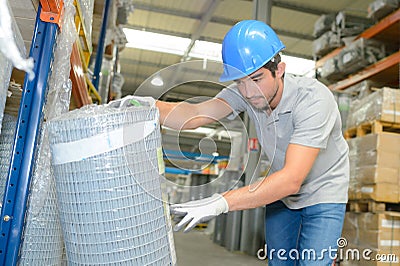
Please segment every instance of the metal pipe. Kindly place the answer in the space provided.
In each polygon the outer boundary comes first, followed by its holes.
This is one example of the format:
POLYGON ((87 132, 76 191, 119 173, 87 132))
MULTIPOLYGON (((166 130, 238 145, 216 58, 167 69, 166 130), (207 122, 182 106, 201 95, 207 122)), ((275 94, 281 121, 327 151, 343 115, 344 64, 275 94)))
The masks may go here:
POLYGON ((7 180, 3 208, 1 214, 0 226, 1 230, 0 241, 0 265, 17 265, 19 249, 21 242, 26 206, 36 150, 36 144, 40 130, 40 126, 42 121, 42 112, 43 106, 47 92, 47 82, 53 56, 53 49, 56 38, 58 26, 53 23, 44 22, 40 20, 41 6, 39 6, 30 54, 35 60, 34 72, 36 77, 31 82, 25 77, 24 88, 18 116, 17 127, 11 157, 10 168, 7 180), (5 217, 11 217, 6 220, 5 217))
POLYGON ((105 49, 105 43, 106 33, 108 21, 110 5, 113 2, 110 0, 105 0, 105 5, 103 10, 102 23, 99 39, 96 54, 96 58, 93 77, 92 82, 97 91, 99 90, 99 84, 100 74, 102 63, 103 56, 105 49))

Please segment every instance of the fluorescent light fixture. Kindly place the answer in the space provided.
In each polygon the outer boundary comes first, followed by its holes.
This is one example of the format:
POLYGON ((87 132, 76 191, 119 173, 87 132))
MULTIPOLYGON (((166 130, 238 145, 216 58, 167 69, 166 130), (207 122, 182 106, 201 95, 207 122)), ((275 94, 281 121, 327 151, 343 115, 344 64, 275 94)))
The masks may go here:
POLYGON ((222 62, 222 56, 221 52, 222 48, 222 44, 204 41, 197 40, 194 45, 190 53, 189 54, 190 57, 206 59, 222 62))
MULTIPOLYGON (((163 34, 149 32, 142 30, 137 30, 126 28, 122 28, 128 41, 126 47, 134 48, 178 55, 183 56, 191 41, 189 38, 186 38, 163 34)), ((197 40, 194 45, 189 54, 189 57, 212 60, 222 62, 221 51, 223 46, 219 43, 216 43, 197 40)), ((315 61, 291 56, 282 55, 282 61, 286 62, 286 72, 298 75, 313 77, 315 74, 315 61)))
POLYGON ((152 78, 151 83, 152 85, 160 87, 164 85, 163 79, 162 78, 160 74, 159 73, 157 74, 152 78))
POLYGON ((168 35, 150 32, 131 29, 127 28, 122 28, 125 34, 128 42, 125 47, 128 47, 154 51, 179 55, 183 55, 186 49, 190 43, 190 39, 168 35))

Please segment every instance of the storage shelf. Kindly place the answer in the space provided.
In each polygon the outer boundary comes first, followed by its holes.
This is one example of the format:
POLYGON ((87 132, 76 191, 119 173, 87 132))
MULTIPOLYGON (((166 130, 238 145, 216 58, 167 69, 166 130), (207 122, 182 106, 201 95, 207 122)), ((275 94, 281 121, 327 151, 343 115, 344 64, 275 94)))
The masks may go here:
MULTIPOLYGON (((392 45, 397 45, 395 46, 399 48, 400 40, 398 37, 400 33, 400 8, 398 10, 389 15, 376 24, 372 26, 366 30, 356 37, 356 39, 363 38, 368 39, 372 38, 392 45)), ((340 53, 344 46, 337 48, 317 61, 316 62, 316 68, 320 67, 329 59, 335 56, 340 53)))
POLYGON ((363 70, 348 78, 328 86, 332 90, 342 90, 366 79, 370 79, 377 85, 398 87, 399 81, 399 77, 400 51, 399 51, 381 60, 374 64, 369 66, 363 70))

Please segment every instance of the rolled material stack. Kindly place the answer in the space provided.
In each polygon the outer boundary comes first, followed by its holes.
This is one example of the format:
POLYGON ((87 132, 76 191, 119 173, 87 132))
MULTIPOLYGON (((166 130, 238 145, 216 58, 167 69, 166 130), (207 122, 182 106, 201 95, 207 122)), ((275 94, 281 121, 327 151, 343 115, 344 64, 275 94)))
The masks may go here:
POLYGON ((162 183, 163 165, 161 147, 161 136, 158 124, 158 112, 156 108, 147 106, 133 106, 123 107, 113 104, 85 107, 53 120, 49 124, 49 137, 52 150, 52 164, 54 171, 61 223, 67 252, 68 264, 73 265, 83 264, 100 265, 175 265, 176 261, 169 212, 166 204, 163 200, 162 183))

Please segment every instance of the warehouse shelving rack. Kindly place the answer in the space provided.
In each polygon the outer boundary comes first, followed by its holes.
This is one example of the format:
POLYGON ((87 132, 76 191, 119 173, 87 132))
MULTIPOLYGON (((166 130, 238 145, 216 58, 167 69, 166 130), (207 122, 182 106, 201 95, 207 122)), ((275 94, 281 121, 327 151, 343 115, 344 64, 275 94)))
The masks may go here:
POLYGON ((90 59, 92 52, 92 44, 91 39, 84 24, 84 19, 80 4, 78 0, 74 0, 74 5, 76 10, 75 19, 75 24, 76 30, 78 34, 78 38, 73 45, 71 57, 70 59, 71 63, 71 67, 70 76, 72 83, 72 94, 74 105, 73 107, 79 108, 85 105, 92 103, 92 99, 90 95, 92 95, 96 102, 101 103, 101 99, 96 90, 91 82, 87 77, 88 67, 90 59))
MULTIPOLYGON (((33 57, 35 78, 31 81, 25 78, 19 109, 16 130, 10 162, 0 219, 0 265, 17 265, 21 243, 30 184, 33 173, 35 155, 37 151, 37 141, 39 137, 43 120, 43 109, 47 94, 47 82, 52 69, 53 53, 60 27, 64 0, 40 0, 36 18, 29 57, 33 57)), ((88 92, 88 86, 95 98, 97 93, 93 85, 86 75, 74 76, 77 72, 87 72, 88 65, 92 51, 91 40, 83 26, 83 19, 78 0, 74 0, 76 10, 75 25, 79 38, 74 44, 71 56, 71 68, 70 77, 72 81, 82 83, 77 88, 82 105, 91 103, 88 92)))
MULTIPOLYGON (((358 72, 351 75, 346 78, 328 86, 333 91, 343 90, 351 86, 364 80, 369 79, 384 86, 390 86, 399 87, 399 77, 400 51, 398 51, 390 55, 358 72)), ((370 39, 375 39, 399 47, 400 41, 398 37, 400 34, 400 8, 398 10, 389 15, 357 36, 356 40, 361 38, 370 39)), ((316 62, 316 68, 320 67, 329 59, 339 54, 343 47, 339 47, 316 62)))
POLYGON ((47 91, 47 82, 52 65, 54 47, 59 28, 58 24, 60 20, 63 4, 63 0, 41 0, 37 14, 35 27, 30 51, 30 55, 34 60, 34 66, 35 78, 31 81, 26 77, 24 83, 24 87, 19 110, 16 130, 11 157, 10 166, 4 196, 3 206, 1 212, 0 228, 1 232, 0 239, 0 265, 16 265, 18 258, 19 249, 23 230, 25 213, 36 150, 37 142, 43 118, 43 108, 47 91))

